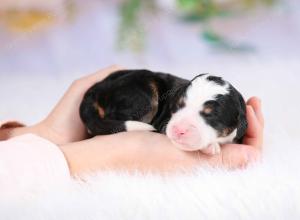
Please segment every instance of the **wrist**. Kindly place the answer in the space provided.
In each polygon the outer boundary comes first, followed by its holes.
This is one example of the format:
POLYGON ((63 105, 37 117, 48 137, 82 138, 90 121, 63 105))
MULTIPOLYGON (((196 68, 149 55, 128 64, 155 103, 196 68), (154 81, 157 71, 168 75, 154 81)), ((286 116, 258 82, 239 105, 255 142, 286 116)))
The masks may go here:
POLYGON ((32 126, 20 127, 16 128, 12 128, 4 129, 3 131, 6 135, 6 139, 8 139, 19 136, 21 135, 30 133, 35 134, 41 136, 39 133, 39 129, 40 130, 38 125, 34 125, 32 126))
POLYGON ((13 128, 3 129, 1 132, 0 136, 0 140, 5 140, 22 135, 31 133, 39 136, 50 141, 55 144, 59 144, 58 137, 55 137, 58 135, 56 135, 42 122, 35 125, 24 127, 13 128))
POLYGON ((83 175, 87 173, 99 171, 105 168, 107 164, 112 163, 112 157, 111 153, 107 152, 109 154, 105 156, 105 152, 103 152, 102 151, 101 143, 96 144, 94 140, 90 139, 84 141, 71 143, 64 145, 60 145, 59 147, 62 152, 63 153, 68 165, 71 176, 79 176, 83 175))
POLYGON ((30 128, 29 129, 30 132, 35 134, 57 145, 60 145, 65 143, 65 141, 63 137, 64 136, 60 134, 51 128, 52 127, 48 125, 46 121, 43 121, 35 125, 30 128))

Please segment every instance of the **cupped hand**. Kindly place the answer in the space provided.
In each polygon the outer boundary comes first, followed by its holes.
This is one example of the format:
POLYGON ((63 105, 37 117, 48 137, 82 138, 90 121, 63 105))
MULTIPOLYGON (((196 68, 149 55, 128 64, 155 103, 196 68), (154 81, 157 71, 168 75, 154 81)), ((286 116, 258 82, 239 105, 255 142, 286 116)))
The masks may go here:
POLYGON ((118 66, 114 65, 99 71, 95 73, 85 77, 75 80, 69 88, 62 98, 49 115, 46 119, 41 122, 37 125, 39 134, 44 137, 59 145, 66 144, 71 142, 80 141, 86 138, 86 130, 80 118, 79 114, 79 110, 80 104, 86 91, 93 85, 98 82, 102 80, 106 77, 113 72, 122 69, 118 66))
POLYGON ((233 169, 246 167, 250 163, 259 159, 261 155, 263 140, 264 119, 261 110, 261 104, 258 98, 253 97, 247 103, 247 113, 248 127, 246 135, 242 144, 230 144, 222 146, 221 154, 209 156, 198 151, 194 152, 183 151, 174 146, 172 142, 165 135, 157 133, 144 131, 121 132, 116 134, 99 136, 86 140, 61 146, 61 148, 67 158, 70 168, 72 174, 79 175, 92 171, 108 170, 145 171, 151 171, 161 173, 184 170, 198 166, 208 165, 214 167, 226 168, 233 169))
MULTIPOLYGON (((193 152, 188 152, 177 149, 165 135, 155 134, 150 135, 145 133, 141 136, 141 142, 145 145, 139 149, 143 148, 147 149, 145 155, 155 155, 155 157, 159 158, 157 164, 159 164, 160 159, 165 168, 169 165, 171 167, 181 166, 186 167, 204 163, 214 167, 228 168, 229 169, 243 168, 252 163, 258 161, 261 157, 263 142, 264 119, 261 108, 261 103, 260 99, 256 97, 253 97, 248 100, 246 108, 247 108, 247 115, 248 127, 242 144, 227 144, 222 146, 221 153, 213 156, 207 155, 199 151, 193 152)), ((144 161, 147 161, 147 156, 145 156, 144 161)), ((151 167, 151 161, 147 164, 151 167)))
POLYGON ((222 151, 220 155, 216 155, 216 165, 221 164, 225 167, 230 168, 239 168, 246 167, 250 163, 254 162, 260 159, 262 151, 263 141, 264 119, 261 108, 261 103, 260 99, 256 97, 253 97, 248 100, 247 105, 247 116, 248 126, 245 137, 244 136, 243 144, 229 144, 222 146, 222 151))

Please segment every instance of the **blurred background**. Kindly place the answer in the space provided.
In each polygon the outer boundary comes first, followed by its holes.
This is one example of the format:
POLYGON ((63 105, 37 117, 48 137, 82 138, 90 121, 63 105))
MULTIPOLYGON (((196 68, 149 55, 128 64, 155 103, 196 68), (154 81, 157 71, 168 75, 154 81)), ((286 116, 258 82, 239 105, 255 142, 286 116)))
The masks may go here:
POLYGON ((0 120, 17 119, 29 124, 34 123, 43 118, 52 108, 73 80, 77 78, 112 64, 119 64, 129 68, 145 68, 172 73, 189 79, 198 74, 207 72, 222 76, 231 82, 244 94, 245 98, 256 95, 262 98, 268 126, 279 129, 296 138, 299 138, 300 108, 298 93, 300 95, 300 0, 97 0, 0 0, 0 120))

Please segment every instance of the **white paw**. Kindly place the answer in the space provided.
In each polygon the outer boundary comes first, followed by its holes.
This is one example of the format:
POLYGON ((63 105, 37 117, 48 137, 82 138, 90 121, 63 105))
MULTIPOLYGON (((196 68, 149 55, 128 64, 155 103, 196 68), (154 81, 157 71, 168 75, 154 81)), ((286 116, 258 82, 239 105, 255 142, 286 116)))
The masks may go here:
POLYGON ((208 155, 213 155, 220 154, 221 152, 221 148, 219 144, 218 143, 214 143, 210 145, 206 148, 201 150, 202 152, 208 155))
POLYGON ((126 130, 127 131, 152 131, 156 130, 153 126, 142 122, 136 121, 127 121, 125 122, 126 130))

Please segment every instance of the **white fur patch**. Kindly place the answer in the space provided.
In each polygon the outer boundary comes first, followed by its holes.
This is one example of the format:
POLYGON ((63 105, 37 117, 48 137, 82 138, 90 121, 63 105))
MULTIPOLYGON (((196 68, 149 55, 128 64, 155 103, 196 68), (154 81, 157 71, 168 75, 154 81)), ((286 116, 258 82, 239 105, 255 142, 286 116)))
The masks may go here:
POLYGON ((156 130, 153 126, 142 122, 136 121, 126 121, 125 124, 126 130, 129 131, 152 131, 156 130))
POLYGON ((225 137, 219 137, 217 140, 217 142, 221 144, 225 144, 233 142, 233 141, 237 134, 237 129, 235 129, 232 133, 225 137))
MULTIPOLYGON (((205 120, 201 116, 200 118, 199 112, 203 110, 204 104, 208 101, 215 100, 217 95, 225 95, 229 93, 229 86, 225 81, 225 85, 220 85, 213 81, 206 79, 211 75, 207 74, 207 75, 200 76, 192 81, 191 86, 187 89, 185 101, 185 107, 181 109, 173 115, 167 126, 166 132, 168 137, 174 141, 179 142, 192 150, 199 150, 204 149, 210 145, 216 143, 223 143, 232 142, 237 132, 234 132, 227 137, 222 138, 218 138, 218 133, 214 128, 207 124, 205 120), (193 127, 193 129, 189 131, 189 135, 178 140, 174 137, 172 132, 173 126, 182 127, 193 127)), ((216 148, 214 153, 218 153, 216 148)))
POLYGON ((229 93, 229 86, 226 82, 224 86, 215 83, 214 81, 210 81, 207 79, 210 75, 208 74, 206 75, 200 76, 193 80, 191 85, 188 89, 187 91, 186 102, 186 106, 187 108, 191 108, 196 109, 198 113, 200 109, 201 111, 204 103, 210 100, 215 100, 217 94, 218 95, 225 95, 229 93))

